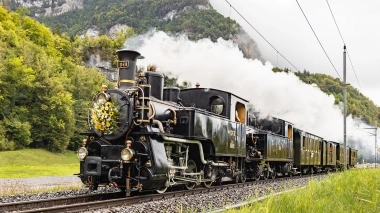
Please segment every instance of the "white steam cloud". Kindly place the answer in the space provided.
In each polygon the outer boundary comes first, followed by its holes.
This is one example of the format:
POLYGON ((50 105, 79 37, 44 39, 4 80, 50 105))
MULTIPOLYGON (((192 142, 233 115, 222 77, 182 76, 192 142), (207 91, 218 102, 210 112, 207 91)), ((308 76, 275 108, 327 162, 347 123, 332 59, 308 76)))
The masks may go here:
MULTIPOLYGON (((194 86, 197 81, 203 88, 214 88, 228 91, 248 100, 261 115, 269 115, 281 118, 294 123, 296 127, 333 141, 343 142, 343 115, 338 106, 334 105, 334 97, 327 95, 314 85, 309 85, 302 82, 293 73, 276 73, 272 72, 273 65, 267 61, 264 65, 261 61, 243 58, 243 54, 233 42, 220 39, 215 43, 207 39, 196 41, 191 41, 184 35, 172 37, 163 32, 154 32, 147 35, 137 37, 126 41, 125 48, 139 51, 146 59, 138 61, 138 65, 156 64, 160 72, 170 72, 178 77, 179 81, 190 81, 194 86)), ((369 126, 348 116, 347 121, 348 144, 359 149, 368 149, 359 151, 362 153, 374 153, 374 137, 360 130, 369 126)))

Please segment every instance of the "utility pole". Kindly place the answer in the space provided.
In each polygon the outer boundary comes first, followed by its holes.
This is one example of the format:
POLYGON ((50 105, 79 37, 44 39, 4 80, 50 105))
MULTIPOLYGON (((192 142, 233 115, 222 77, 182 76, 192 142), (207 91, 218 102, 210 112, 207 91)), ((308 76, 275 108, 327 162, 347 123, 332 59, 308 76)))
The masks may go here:
POLYGON ((343 61, 343 90, 344 108, 344 131, 343 135, 344 147, 344 152, 343 150, 344 156, 344 170, 346 170, 347 160, 347 152, 346 147, 347 149, 346 142, 346 119, 347 115, 346 102, 347 101, 346 98, 346 78, 346 46, 344 43, 343 61))

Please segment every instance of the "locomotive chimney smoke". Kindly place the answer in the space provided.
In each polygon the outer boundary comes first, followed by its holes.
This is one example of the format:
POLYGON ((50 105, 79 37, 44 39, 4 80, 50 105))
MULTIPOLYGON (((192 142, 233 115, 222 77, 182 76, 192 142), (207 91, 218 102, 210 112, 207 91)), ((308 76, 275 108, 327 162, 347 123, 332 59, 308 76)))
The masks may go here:
POLYGON ((118 59, 117 65, 119 74, 118 79, 118 88, 122 90, 126 89, 132 86, 134 86, 135 83, 136 63, 137 58, 141 55, 140 53, 135 51, 122 49, 117 51, 118 59))

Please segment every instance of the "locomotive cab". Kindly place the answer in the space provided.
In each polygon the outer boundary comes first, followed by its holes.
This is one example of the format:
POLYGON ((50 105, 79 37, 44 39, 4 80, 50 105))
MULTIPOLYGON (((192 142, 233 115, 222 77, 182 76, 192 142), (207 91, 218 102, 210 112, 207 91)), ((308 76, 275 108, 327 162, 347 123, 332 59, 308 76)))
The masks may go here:
POLYGON ((185 89, 180 91, 180 97, 184 106, 189 107, 193 107, 207 111, 217 115, 225 117, 234 122, 248 125, 248 115, 247 111, 248 101, 229 92, 211 88, 191 88, 185 89))

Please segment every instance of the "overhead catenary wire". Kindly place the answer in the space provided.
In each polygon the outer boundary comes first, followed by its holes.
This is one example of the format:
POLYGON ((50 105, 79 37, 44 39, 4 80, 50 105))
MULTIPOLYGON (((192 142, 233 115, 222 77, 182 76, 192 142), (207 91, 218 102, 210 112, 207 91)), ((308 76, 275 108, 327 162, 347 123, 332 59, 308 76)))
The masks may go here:
MULTIPOLYGON (((329 0, 326 0, 328 6, 331 14, 332 16, 338 31, 344 45, 346 44, 346 43, 343 38, 342 34, 339 28, 335 18, 333 14, 332 10, 328 1, 329 0)), ((362 92, 362 89, 358 79, 357 75, 353 66, 352 61, 349 54, 347 49, 346 49, 349 60, 354 73, 360 89, 362 92)))
POLYGON ((303 10, 301 6, 298 1, 299 0, 296 0, 297 3, 306 20, 314 34, 318 41, 325 54, 333 67, 335 71, 340 79, 341 81, 342 79, 339 74, 337 70, 331 60, 324 48, 318 37, 315 32, 306 16, 306 15, 303 10))
POLYGON ((359 128, 355 128, 358 130, 366 133, 374 136, 376 134, 369 132, 365 131, 359 128))
POLYGON ((253 26, 240 12, 235 9, 236 8, 232 6, 228 0, 224 0, 229 4, 230 8, 231 8, 243 19, 247 24, 259 34, 270 46, 281 56, 292 66, 299 72, 301 71, 294 65, 282 54, 263 36, 258 30, 254 27, 253 26))

